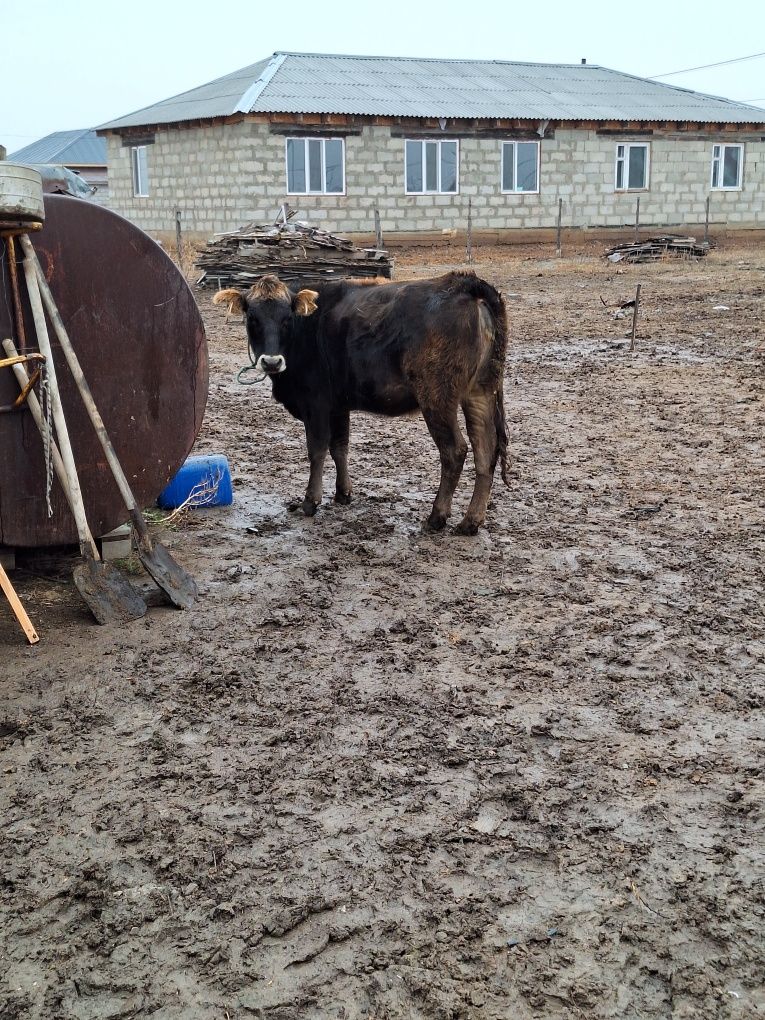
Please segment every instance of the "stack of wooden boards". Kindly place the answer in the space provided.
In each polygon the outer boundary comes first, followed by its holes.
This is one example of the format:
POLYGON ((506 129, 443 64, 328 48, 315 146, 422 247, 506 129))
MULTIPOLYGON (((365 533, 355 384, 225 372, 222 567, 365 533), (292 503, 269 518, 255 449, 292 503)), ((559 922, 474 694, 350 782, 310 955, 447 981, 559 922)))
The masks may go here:
POLYGON ((711 246, 711 242, 697 242, 694 237, 668 234, 651 237, 640 241, 621 243, 608 250, 604 255, 612 262, 646 262, 670 256, 683 257, 701 257, 707 254, 711 246))
POLYGON ((195 267, 203 271, 196 285, 205 286, 247 288, 257 279, 267 275, 275 275, 286 283, 306 286, 335 279, 369 277, 391 277, 393 262, 386 251, 380 248, 358 248, 348 239, 285 217, 275 223, 266 225, 250 223, 233 232, 217 235, 198 251, 195 267))

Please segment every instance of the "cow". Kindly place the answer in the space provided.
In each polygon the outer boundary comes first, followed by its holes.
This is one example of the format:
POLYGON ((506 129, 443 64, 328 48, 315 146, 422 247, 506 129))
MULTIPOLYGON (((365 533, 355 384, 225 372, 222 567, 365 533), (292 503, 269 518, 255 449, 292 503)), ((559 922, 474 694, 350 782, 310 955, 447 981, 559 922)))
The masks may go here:
POLYGON ((275 276, 262 277, 247 290, 221 289, 212 300, 245 317, 250 360, 272 383, 272 396, 305 425, 310 474, 302 510, 311 517, 322 500, 322 473, 328 450, 336 466, 336 502, 348 505, 352 494, 348 458, 351 410, 386 416, 408 415, 419 410, 439 451, 441 467, 440 484, 426 527, 434 532, 445 527, 468 448, 457 421, 461 406, 474 456, 476 476, 471 502, 455 532, 473 536, 484 521, 496 464, 500 460, 502 479, 507 485, 507 427, 503 403, 503 374, 507 341, 507 319, 503 300, 497 290, 472 272, 451 272, 434 279, 395 283, 379 280, 335 281, 294 292, 275 276))

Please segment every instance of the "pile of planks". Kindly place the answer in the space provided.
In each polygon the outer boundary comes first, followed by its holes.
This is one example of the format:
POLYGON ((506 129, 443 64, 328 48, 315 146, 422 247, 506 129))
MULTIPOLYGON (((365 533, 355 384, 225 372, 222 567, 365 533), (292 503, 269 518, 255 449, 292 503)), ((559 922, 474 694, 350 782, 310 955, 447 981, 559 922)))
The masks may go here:
POLYGON ((682 257, 701 257, 707 254, 711 246, 710 242, 697 242, 694 237, 670 234, 665 234, 648 238, 642 241, 620 243, 603 254, 612 262, 626 261, 634 263, 651 261, 669 256, 682 257))
POLYGON ((358 248, 349 240, 293 219, 295 213, 283 207, 275 223, 266 225, 250 223, 233 232, 217 235, 197 252, 196 268, 202 270, 202 275, 197 281, 198 286, 247 288, 257 279, 266 275, 275 275, 286 283, 307 286, 333 279, 369 277, 391 278, 393 263, 386 250, 379 248, 358 248))

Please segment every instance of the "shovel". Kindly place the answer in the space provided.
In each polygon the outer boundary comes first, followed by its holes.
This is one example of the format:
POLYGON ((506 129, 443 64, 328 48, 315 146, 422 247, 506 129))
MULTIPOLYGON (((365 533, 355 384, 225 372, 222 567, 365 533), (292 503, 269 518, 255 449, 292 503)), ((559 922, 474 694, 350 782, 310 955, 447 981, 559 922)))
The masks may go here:
POLYGON ((26 235, 21 235, 21 242, 25 255, 25 273, 34 269, 45 306, 52 322, 68 365, 80 393, 138 537, 138 555, 143 565, 160 589, 164 591, 171 603, 180 608, 189 608, 197 594, 197 587, 194 580, 173 558, 167 549, 159 543, 152 543, 145 520, 139 509, 124 472, 119 462, 92 394, 53 298, 31 242, 26 235))
MULTIPOLYGON (((104 610, 102 597, 94 581, 92 571, 84 566, 75 569, 74 576, 75 584, 98 621, 104 623, 121 618, 109 613, 108 605, 104 610), (96 600, 95 605, 91 604, 91 600, 96 600)), ((111 565, 102 562, 97 565, 101 574, 110 578, 128 601, 132 608, 126 618, 139 618, 145 614, 146 606, 142 599, 134 590, 127 580, 111 565)), ((54 469, 68 503, 74 514, 75 508, 64 461, 56 441, 51 440, 51 455, 54 469)), ((26 402, 42 438, 45 432, 45 423, 39 402, 33 390, 29 389, 26 402)), ((11 367, 23 392, 30 384, 30 380, 23 364, 16 364, 11 367)), ((8 357, 15 357, 17 353, 13 340, 7 339, 2 341, 2 345, 8 357)), ((95 549, 95 543, 86 520, 84 524, 84 536, 90 549, 95 549)))
MULTIPOLYGON (((98 623, 102 624, 137 619, 146 614, 146 604, 125 578, 115 567, 100 560, 96 546, 88 527, 77 471, 62 406, 45 318, 33 264, 25 257, 24 268, 29 298, 41 353, 45 356, 50 387, 52 411, 67 483, 65 488, 75 520, 81 552, 84 562, 76 567, 73 573, 75 585, 98 623)), ((32 247, 26 235, 21 235, 22 245, 25 241, 32 247)))

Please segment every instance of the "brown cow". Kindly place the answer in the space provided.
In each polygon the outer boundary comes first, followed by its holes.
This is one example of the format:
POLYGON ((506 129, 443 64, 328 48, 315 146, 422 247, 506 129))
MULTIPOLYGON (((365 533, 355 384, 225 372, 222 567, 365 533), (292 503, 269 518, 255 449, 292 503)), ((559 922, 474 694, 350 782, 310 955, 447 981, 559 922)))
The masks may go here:
POLYGON ((474 535, 484 520, 496 462, 500 460, 503 481, 507 484, 507 432, 502 389, 507 336, 506 312, 499 292, 472 273, 452 272, 436 279, 375 285, 356 281, 327 283, 293 293, 274 276, 263 278, 245 292, 234 289, 220 290, 212 300, 244 315, 251 359, 272 381, 273 397, 305 425, 311 473, 302 509, 311 516, 321 501, 323 467, 328 449, 337 468, 336 501, 350 503, 351 487, 347 464, 351 410, 393 416, 421 411, 441 458, 441 482, 426 526, 437 531, 445 526, 468 448, 458 425, 458 409, 462 407, 475 461, 476 477, 471 503, 456 532, 474 535))

